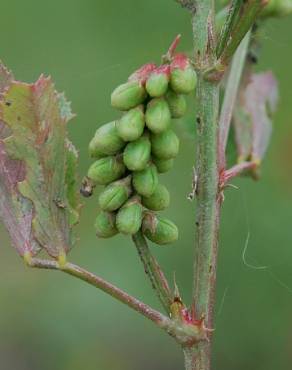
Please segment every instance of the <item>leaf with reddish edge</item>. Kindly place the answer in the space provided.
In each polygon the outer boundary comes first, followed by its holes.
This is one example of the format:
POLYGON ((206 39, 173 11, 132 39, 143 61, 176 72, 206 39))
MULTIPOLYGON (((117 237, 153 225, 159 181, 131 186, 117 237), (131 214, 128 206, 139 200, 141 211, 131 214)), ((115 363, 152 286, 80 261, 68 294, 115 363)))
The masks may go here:
MULTIPOLYGON (((4 224, 10 235, 13 244, 20 255, 23 256, 27 254, 34 255, 39 251, 40 247, 32 234, 31 225, 33 217, 33 207, 31 202, 20 194, 17 188, 17 183, 23 181, 25 177, 25 167, 23 162, 18 160, 14 160, 8 157, 5 149, 4 140, 11 134, 11 130, 0 120, 0 216, 4 224)), ((12 74, 0 63, 0 94, 2 95, 12 82, 13 78, 12 74)))
POLYGON ((235 110, 233 122, 235 130, 235 138, 237 146, 238 156, 238 161, 251 161, 260 164, 266 152, 270 139, 272 131, 272 116, 276 109, 278 100, 278 89, 277 82, 271 71, 251 75, 245 87, 239 95, 237 108, 235 110))
POLYGON ((129 76, 128 81, 139 81, 143 85, 145 84, 147 79, 151 73, 155 70, 157 66, 153 63, 147 63, 134 72, 129 76))
MULTIPOLYGON (((75 169, 77 158, 77 153, 73 145, 67 140, 66 123, 73 117, 70 108, 63 95, 56 92, 50 78, 41 77, 35 84, 27 84, 16 81, 10 81, 0 99, 0 119, 5 123, 5 130, 9 130, 2 143, 2 158, 9 156, 11 173, 14 177, 6 188, 1 189, 1 197, 8 195, 13 198, 12 189, 20 193, 20 198, 26 205, 12 210, 14 218, 20 222, 19 211, 24 209, 25 226, 30 230, 30 238, 27 243, 35 241, 36 245, 46 250, 50 256, 64 260, 66 254, 72 246, 71 226, 78 221, 79 204, 75 187, 75 169), (22 170, 17 177, 15 168, 11 164, 21 166, 22 170)), ((30 252, 33 256, 39 250, 32 244, 30 252)), ((13 240, 20 254, 25 254, 17 242, 13 240)), ((8 181, 3 172, 0 180, 8 181)), ((5 219, 5 214, 1 213, 1 217, 5 219)), ((9 224, 7 229, 11 231, 9 224)))

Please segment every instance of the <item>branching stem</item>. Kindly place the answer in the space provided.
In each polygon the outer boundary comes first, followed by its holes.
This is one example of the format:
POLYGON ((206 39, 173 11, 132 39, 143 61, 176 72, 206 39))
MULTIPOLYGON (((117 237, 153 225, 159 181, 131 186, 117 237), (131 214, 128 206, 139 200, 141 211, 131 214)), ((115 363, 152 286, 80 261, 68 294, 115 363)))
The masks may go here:
POLYGON ((167 314, 170 314, 170 306, 173 301, 173 296, 168 284, 167 280, 162 270, 154 256, 150 253, 149 247, 144 237, 141 232, 139 232, 133 236, 133 240, 135 244, 141 260, 144 266, 145 271, 153 287, 156 292, 159 299, 167 314))
POLYGON ((108 294, 114 298, 130 307, 152 321, 158 326, 166 330, 171 326, 172 326, 170 320, 168 318, 144 303, 133 297, 128 294, 122 290, 111 284, 100 277, 82 268, 77 265, 67 262, 64 266, 60 267, 56 261, 46 260, 39 259, 33 258, 30 263, 30 267, 45 269, 56 270, 61 271, 84 281, 108 294))

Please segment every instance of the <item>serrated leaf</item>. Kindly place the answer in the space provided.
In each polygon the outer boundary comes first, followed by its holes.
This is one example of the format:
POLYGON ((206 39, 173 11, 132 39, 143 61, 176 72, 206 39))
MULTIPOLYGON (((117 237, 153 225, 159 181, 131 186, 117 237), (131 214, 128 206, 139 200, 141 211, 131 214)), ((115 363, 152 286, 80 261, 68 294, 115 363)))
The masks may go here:
POLYGON ((20 194, 31 206, 33 217, 31 221, 31 230, 37 243, 53 257, 60 257, 67 253, 72 245, 71 226, 78 221, 79 204, 75 189, 75 169, 77 157, 77 153, 73 145, 67 138, 66 127, 68 120, 72 118, 70 107, 62 94, 57 94, 51 79, 42 76, 35 84, 27 84, 16 81, 11 82, 2 95, 0 103, 0 118, 10 130, 10 135, 3 141, 5 153, 16 162, 21 162, 25 169, 23 178, 15 180, 14 186, 20 194))
POLYGON ((235 111, 233 121, 239 160, 250 160, 260 163, 265 154, 269 144, 272 131, 272 116, 276 109, 278 100, 278 88, 276 80, 271 71, 262 73, 251 75, 248 83, 239 95, 238 104, 235 111))

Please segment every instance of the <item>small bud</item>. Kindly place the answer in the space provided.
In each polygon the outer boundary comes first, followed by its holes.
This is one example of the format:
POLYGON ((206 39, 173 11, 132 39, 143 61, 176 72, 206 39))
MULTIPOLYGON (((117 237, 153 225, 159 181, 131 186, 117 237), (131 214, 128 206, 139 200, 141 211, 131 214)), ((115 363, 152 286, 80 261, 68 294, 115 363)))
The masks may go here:
POLYGON ((149 161, 151 152, 151 146, 150 141, 147 135, 143 135, 142 137, 135 141, 128 143, 124 151, 123 155, 123 159, 126 166, 129 170, 134 171, 140 171, 144 169, 147 165, 149 161))
POLYGON ((172 159, 161 159, 154 157, 153 156, 152 160, 155 165, 157 169, 158 173, 164 173, 169 171, 173 166, 174 160, 172 159))
POLYGON ((111 155, 115 154, 125 146, 125 142, 120 138, 117 132, 115 123, 114 121, 109 123, 105 124, 98 128, 94 136, 89 145, 89 152, 91 157, 99 157, 102 155, 111 155))
POLYGON ((109 238, 117 234, 119 232, 118 231, 115 225, 115 214, 110 212, 101 211, 97 216, 95 222, 95 227, 96 235, 101 238, 109 238))
POLYGON ((168 65, 163 65, 157 68, 151 73, 146 82, 146 89, 148 93, 151 97, 159 97, 163 96, 166 92, 168 88, 168 85, 170 77, 170 66, 168 65))
POLYGON ((186 112, 187 108, 187 105, 186 100, 184 96, 180 94, 178 94, 171 90, 168 90, 168 91, 166 95, 166 99, 167 103, 168 103, 172 118, 180 118, 184 116, 186 112))
POLYGON ((132 109, 125 113, 120 120, 116 122, 116 128, 119 136, 125 141, 133 141, 138 139, 143 133, 145 124, 144 117, 143 106, 139 106, 132 109))
POLYGON ((171 68, 170 83, 171 87, 176 93, 183 94, 187 94, 191 92, 195 89, 197 81, 197 77, 196 73, 190 63, 188 57, 183 54, 177 54, 174 58, 171 64, 171 68))
POLYGON ((164 185, 160 184, 158 184, 155 190, 151 196, 147 197, 142 197, 142 204, 147 208, 154 211, 161 211, 165 209, 169 206, 170 201, 170 197, 169 193, 167 189, 164 185))
POLYGON ((143 170, 141 171, 135 171, 133 174, 133 181, 132 179, 134 189, 136 190, 138 194, 148 197, 148 196, 152 195, 156 188, 158 184, 158 176, 156 167, 152 164, 151 164, 143 170))
POLYGON ((171 115, 168 104, 164 98, 157 98, 153 99, 148 103, 145 116, 146 124, 150 131, 154 133, 160 133, 164 131, 170 126, 171 120, 171 115))
POLYGON ((122 160, 122 155, 116 156, 109 156, 98 160, 93 163, 90 167, 88 171, 87 177, 92 180, 94 184, 106 185, 115 180, 119 179, 125 173, 126 169, 122 160))
POLYGON ((122 233, 128 235, 128 234, 132 235, 138 232, 141 226, 142 222, 142 212, 143 208, 140 202, 140 197, 135 196, 126 202, 124 206, 121 208, 119 210, 116 217, 116 221, 117 229, 122 233))
POLYGON ((125 203, 129 197, 131 193, 131 175, 121 180, 116 181, 108 185, 99 196, 98 202, 101 209, 107 211, 114 211, 121 207, 125 203))
POLYGON ((143 219, 142 226, 142 230, 146 237, 153 242, 160 245, 168 244, 174 242, 178 239, 178 230, 175 224, 169 220, 158 216, 153 213, 146 212, 143 219))
POLYGON ((152 134, 151 137, 152 152, 157 158, 162 159, 168 159, 175 158, 177 155, 179 151, 179 140, 177 136, 174 131, 170 130, 169 130, 157 135, 152 134))
POLYGON ((82 186, 81 184, 80 192, 84 197, 88 197, 92 196, 93 192, 94 189, 96 185, 92 180, 85 176, 82 181, 82 186))
POLYGON ((123 111, 128 110, 135 107, 140 104, 146 99, 147 95, 144 87, 141 82, 137 81, 130 81, 119 86, 114 90, 111 96, 111 105, 115 108, 123 111))

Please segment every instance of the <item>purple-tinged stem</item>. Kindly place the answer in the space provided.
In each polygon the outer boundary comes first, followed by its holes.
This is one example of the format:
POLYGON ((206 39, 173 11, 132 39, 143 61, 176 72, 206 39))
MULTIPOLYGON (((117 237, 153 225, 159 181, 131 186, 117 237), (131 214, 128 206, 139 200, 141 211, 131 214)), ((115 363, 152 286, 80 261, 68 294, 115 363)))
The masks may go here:
POLYGON ((113 297, 124 304, 138 312, 153 322, 158 326, 162 328, 167 330, 169 326, 172 326, 170 320, 165 316, 144 303, 133 297, 128 294, 100 277, 74 264, 67 262, 64 266, 60 267, 58 263, 54 261, 38 259, 33 258, 30 263, 31 267, 54 270, 58 270, 80 279, 92 285, 113 297))

